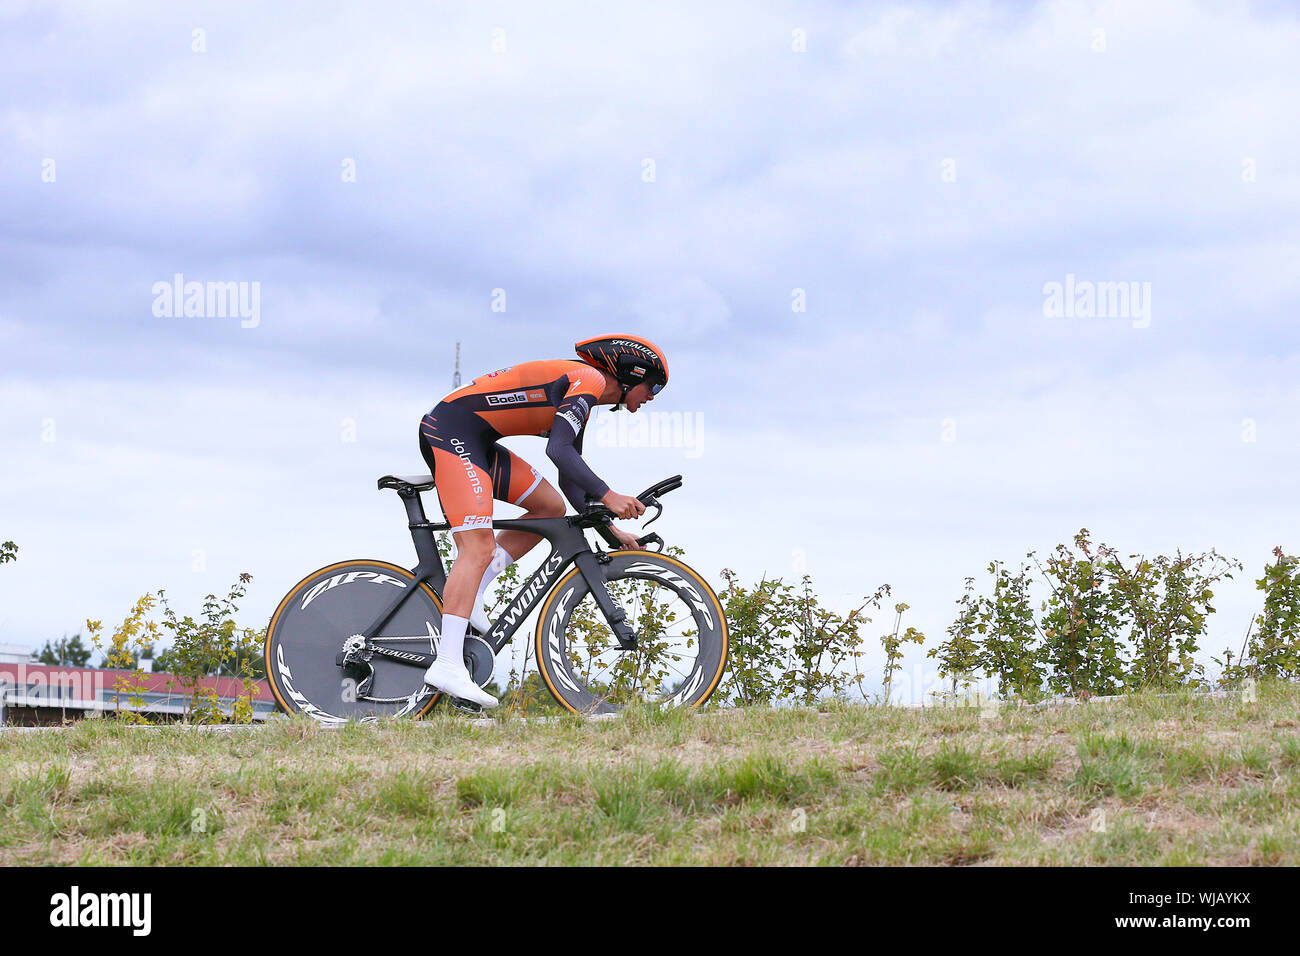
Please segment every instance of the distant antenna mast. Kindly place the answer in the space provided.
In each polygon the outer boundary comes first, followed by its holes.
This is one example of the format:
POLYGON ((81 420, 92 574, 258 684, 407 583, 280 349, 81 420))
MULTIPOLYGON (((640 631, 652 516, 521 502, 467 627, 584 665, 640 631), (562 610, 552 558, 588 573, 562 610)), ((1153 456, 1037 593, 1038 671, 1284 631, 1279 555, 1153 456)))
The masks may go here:
POLYGON ((456 345, 455 362, 453 378, 453 388, 459 388, 461 384, 460 365, 460 359, 461 343, 457 342, 456 345))

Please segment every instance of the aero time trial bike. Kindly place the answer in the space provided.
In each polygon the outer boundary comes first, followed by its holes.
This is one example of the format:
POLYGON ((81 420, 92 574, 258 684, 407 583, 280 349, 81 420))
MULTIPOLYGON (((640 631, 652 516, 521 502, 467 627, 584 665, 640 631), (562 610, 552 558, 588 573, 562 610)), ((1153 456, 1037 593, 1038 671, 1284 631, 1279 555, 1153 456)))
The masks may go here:
MULTIPOLYGON (((711 586, 684 562, 664 553, 660 535, 648 533, 637 542, 659 550, 625 550, 609 528, 615 516, 606 507, 592 501, 579 516, 493 520, 493 528, 533 532, 549 541, 551 551, 482 636, 471 628, 465 639, 465 667, 481 687, 491 680, 495 659, 533 609, 541 602, 535 637, 536 662, 544 683, 561 706, 577 714, 611 714, 632 700, 675 706, 700 706, 716 689, 728 661, 728 631, 722 608, 711 586), (585 533, 590 528, 615 549, 607 552, 590 544, 585 533)), ((450 530, 449 524, 427 521, 420 494, 435 487, 432 476, 384 476, 377 487, 396 491, 404 503, 418 562, 412 571, 387 562, 365 559, 334 563, 307 576, 280 601, 268 628, 265 649, 266 672, 277 702, 285 711, 305 713, 325 723, 425 715, 443 695, 423 683, 423 673, 436 657, 445 573, 434 532, 450 530)), ((658 497, 681 486, 681 475, 653 484, 637 498, 659 518, 663 509, 658 497)), ((477 705, 453 700, 459 708, 477 712, 477 705)))

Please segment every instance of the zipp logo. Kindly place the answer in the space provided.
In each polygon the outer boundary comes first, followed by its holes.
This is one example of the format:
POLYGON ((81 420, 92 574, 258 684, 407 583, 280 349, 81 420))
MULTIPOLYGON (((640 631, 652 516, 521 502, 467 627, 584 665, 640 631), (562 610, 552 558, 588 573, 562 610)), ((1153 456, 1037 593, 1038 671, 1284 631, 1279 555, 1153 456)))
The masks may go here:
POLYGON ((380 585, 389 584, 402 588, 407 587, 404 582, 383 573, 366 571, 354 571, 332 576, 312 587, 303 600, 301 609, 304 609, 322 593, 335 587, 362 581, 380 585))
POLYGON ((489 394, 486 398, 488 406, 505 406, 525 403, 529 400, 525 391, 517 391, 509 393, 489 394))

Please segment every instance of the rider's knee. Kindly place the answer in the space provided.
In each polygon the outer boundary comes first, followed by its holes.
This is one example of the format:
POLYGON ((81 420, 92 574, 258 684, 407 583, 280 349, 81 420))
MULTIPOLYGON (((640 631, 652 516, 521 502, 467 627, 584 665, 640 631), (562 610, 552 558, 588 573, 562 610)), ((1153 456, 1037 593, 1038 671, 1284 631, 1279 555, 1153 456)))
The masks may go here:
POLYGON ((560 517, 565 514, 565 505, 558 492, 547 482, 542 482, 526 502, 524 506, 529 514, 529 518, 543 518, 560 517))
POLYGON ((562 501, 557 498, 554 502, 541 503, 534 512, 535 516, 541 518, 545 518, 562 517, 565 513, 565 508, 562 501))
POLYGON ((456 564, 464 563, 469 566, 485 569, 490 562, 496 546, 495 537, 490 529, 484 528, 459 532, 455 535, 456 553, 456 564))

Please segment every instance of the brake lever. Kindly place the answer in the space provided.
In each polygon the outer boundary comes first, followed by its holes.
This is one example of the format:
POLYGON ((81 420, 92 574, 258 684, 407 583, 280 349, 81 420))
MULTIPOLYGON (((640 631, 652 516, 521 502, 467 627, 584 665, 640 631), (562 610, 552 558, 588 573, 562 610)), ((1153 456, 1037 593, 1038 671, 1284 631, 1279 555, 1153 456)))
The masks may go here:
POLYGON ((652 495, 648 500, 644 500, 643 503, 647 509, 652 507, 656 509, 656 513, 655 517, 643 523, 643 527, 647 527, 662 515, 663 509, 659 501, 652 495))

